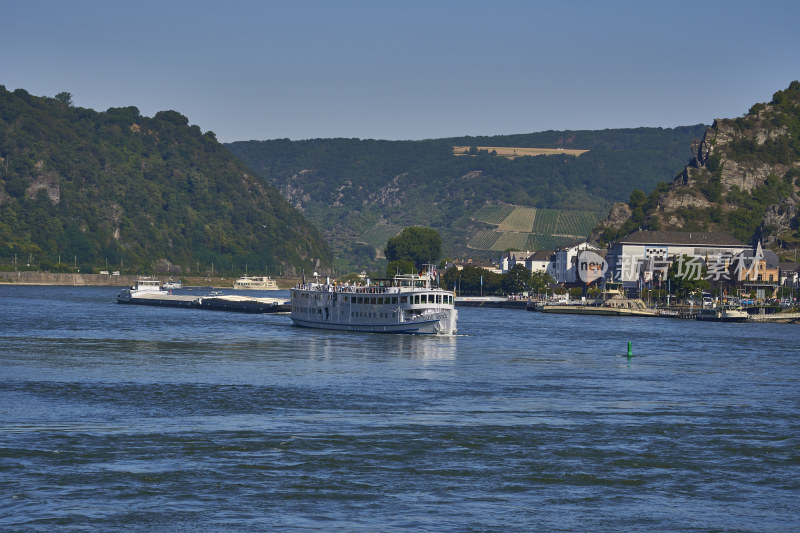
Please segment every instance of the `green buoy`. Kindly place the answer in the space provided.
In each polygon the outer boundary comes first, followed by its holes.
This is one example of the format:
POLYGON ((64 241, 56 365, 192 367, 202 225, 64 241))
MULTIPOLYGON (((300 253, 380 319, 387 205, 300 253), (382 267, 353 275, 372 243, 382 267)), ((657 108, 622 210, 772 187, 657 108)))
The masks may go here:
POLYGON ((633 357, 632 350, 631 341, 628 341, 627 358, 629 359, 633 357))

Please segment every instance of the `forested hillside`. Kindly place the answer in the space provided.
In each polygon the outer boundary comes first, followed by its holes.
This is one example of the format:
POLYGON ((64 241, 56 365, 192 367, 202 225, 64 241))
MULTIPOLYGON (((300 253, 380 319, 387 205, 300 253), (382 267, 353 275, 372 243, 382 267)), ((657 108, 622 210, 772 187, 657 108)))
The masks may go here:
MULTIPOLYGON (((699 125, 672 129, 648 128, 593 131, 550 131, 530 134, 487 137, 465 137, 418 141, 392 141, 345 139, 281 140, 237 142, 225 145, 240 159, 279 190, 290 203, 305 213, 325 234, 337 254, 368 262, 377 245, 372 239, 386 240, 405 226, 418 225, 436 228, 442 235, 446 255, 475 254, 478 243, 491 241, 495 247, 506 241, 496 235, 486 241, 480 232, 495 231, 477 215, 485 204, 583 212, 575 217, 588 220, 607 211, 613 202, 627 198, 632 188, 650 190, 657 182, 672 178, 690 156, 689 146, 692 139, 701 136, 706 126, 699 125), (561 154, 510 159, 479 150, 474 156, 454 156, 453 146, 501 146, 590 150, 579 156, 561 154), (360 247, 353 243, 372 241, 369 246, 360 247)), ((530 233, 508 241, 523 245, 539 242, 530 233)), ((555 242, 544 234, 542 244, 555 242)))
POLYGON ((213 132, 203 132, 176 111, 162 111, 152 118, 142 116, 136 107, 112 108, 103 113, 72 106, 69 93, 60 93, 56 98, 36 97, 21 89, 10 92, 0 85, 0 264, 55 270, 80 269, 82 273, 100 269, 206 273, 214 264, 216 271, 236 273, 244 270, 277 272, 329 264, 332 256, 320 233, 274 189, 252 173, 215 139, 213 132))
POLYGON ((692 145, 694 157, 671 184, 661 183, 648 195, 640 190, 634 190, 627 203, 616 204, 611 211, 611 216, 593 232, 600 241, 609 242, 638 228, 648 229, 722 231, 730 234, 745 242, 760 241, 776 249, 795 249, 800 247, 800 99, 800 82, 794 80, 786 90, 776 92, 770 102, 754 104, 746 115, 735 119, 718 119, 700 141, 692 145))

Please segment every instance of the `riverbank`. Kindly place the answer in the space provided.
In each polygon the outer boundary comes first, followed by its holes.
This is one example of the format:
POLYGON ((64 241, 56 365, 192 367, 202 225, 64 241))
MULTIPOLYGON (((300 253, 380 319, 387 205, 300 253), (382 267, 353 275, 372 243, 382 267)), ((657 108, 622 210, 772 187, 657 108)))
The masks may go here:
POLYGON ((479 297, 475 296, 466 296, 468 297, 457 296, 454 301, 455 307, 481 307, 506 308, 525 309, 527 305, 527 300, 521 299, 510 299, 502 297, 488 296, 479 297))
MULTIPOLYGON (((0 272, 0 284, 29 285, 74 286, 96 286, 129 287, 141 276, 137 275, 82 274, 76 273, 59 273, 24 271, 17 272, 0 272)), ((220 277, 151 276, 163 282, 180 278, 185 286, 207 286, 215 288, 232 288, 236 278, 220 277)), ((279 288, 288 289, 297 283, 298 279, 288 278, 276 278, 279 288)))

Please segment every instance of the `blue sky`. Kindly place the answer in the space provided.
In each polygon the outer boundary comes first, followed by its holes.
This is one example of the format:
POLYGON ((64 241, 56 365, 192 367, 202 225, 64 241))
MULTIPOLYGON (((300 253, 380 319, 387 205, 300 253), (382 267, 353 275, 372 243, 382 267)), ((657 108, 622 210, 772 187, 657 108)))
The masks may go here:
POLYGON ((740 116, 800 76, 800 3, 795 0, 733 1, 490 1, 304 1, 75 1, 5 0, 0 11, 0 84, 11 90, 22 88, 40 97, 69 91, 75 105, 103 111, 110 107, 136 106, 147 117, 161 110, 177 110, 204 131, 212 130, 220 141, 346 137, 386 139, 419 139, 466 135, 495 135, 554 130, 687 125, 740 116))

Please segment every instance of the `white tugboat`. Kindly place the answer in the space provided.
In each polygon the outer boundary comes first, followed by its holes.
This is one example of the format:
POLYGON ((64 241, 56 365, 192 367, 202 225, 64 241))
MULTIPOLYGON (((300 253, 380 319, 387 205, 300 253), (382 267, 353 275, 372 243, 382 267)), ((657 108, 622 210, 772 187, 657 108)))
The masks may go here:
POLYGON ((148 297, 156 297, 168 294, 168 291, 163 290, 160 281, 156 279, 146 278, 141 278, 136 280, 132 287, 123 289, 118 293, 117 299, 118 303, 133 303, 137 298, 148 297))
POLYGON ((727 322, 747 322, 750 318, 749 314, 739 305, 727 303, 722 303, 718 305, 714 304, 706 306, 700 309, 697 318, 697 320, 727 322))
POLYGON ((391 279, 368 280, 366 285, 333 284, 328 280, 324 283, 314 282, 301 284, 290 290, 292 309, 290 316, 296 326, 315 328, 364 332, 453 335, 457 332, 457 311, 454 306, 454 293, 439 288, 438 279, 431 266, 427 266, 421 274, 398 275, 391 279))

